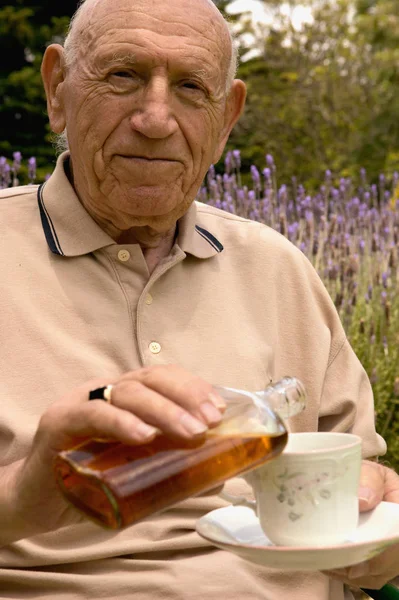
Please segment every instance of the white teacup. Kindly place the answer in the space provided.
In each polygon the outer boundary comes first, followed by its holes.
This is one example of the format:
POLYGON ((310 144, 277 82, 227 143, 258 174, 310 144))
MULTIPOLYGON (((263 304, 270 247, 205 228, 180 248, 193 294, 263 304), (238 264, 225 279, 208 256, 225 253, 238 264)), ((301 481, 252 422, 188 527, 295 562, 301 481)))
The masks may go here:
POLYGON ((343 543, 357 527, 359 514, 358 503, 358 492, 361 464, 361 438, 353 434, 313 432, 289 434, 288 442, 281 456, 244 476, 253 489, 256 500, 256 509, 262 529, 274 544, 288 546, 298 546, 333 545, 343 543))

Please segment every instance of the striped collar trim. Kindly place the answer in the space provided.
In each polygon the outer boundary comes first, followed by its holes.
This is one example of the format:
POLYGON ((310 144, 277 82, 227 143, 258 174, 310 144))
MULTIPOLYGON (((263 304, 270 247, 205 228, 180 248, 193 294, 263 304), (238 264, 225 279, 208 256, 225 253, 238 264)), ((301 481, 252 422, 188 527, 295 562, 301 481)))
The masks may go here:
POLYGON ((204 220, 201 211, 201 203, 194 201, 178 223, 178 232, 177 243, 184 252, 192 255, 197 258, 204 259, 210 258, 219 254, 224 250, 222 243, 208 229, 208 223, 209 219, 204 220))
POLYGON ((205 229, 197 225, 195 227, 196 232, 211 245, 213 249, 220 253, 224 250, 223 246, 220 242, 215 236, 205 229))
POLYGON ((65 256, 60 245, 59 240, 52 221, 50 216, 45 205, 43 197, 43 191, 45 184, 43 184, 38 187, 37 195, 42 225, 46 240, 51 252, 58 255, 65 256))

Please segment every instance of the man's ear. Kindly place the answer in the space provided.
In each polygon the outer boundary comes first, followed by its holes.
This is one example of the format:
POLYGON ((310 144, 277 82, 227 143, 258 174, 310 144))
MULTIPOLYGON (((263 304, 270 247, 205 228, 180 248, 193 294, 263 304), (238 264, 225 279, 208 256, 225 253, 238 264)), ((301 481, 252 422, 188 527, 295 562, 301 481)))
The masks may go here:
POLYGON ((233 83, 229 94, 226 101, 224 120, 224 124, 219 139, 219 143, 215 151, 213 163, 215 164, 219 161, 231 132, 241 115, 244 109, 246 97, 246 86, 243 81, 236 79, 233 83))
POLYGON ((41 73, 47 100, 47 109, 51 128, 54 133, 62 133, 66 127, 66 123, 63 96, 64 81, 65 77, 64 58, 64 49, 59 44, 51 44, 46 50, 43 59, 41 69, 41 73))

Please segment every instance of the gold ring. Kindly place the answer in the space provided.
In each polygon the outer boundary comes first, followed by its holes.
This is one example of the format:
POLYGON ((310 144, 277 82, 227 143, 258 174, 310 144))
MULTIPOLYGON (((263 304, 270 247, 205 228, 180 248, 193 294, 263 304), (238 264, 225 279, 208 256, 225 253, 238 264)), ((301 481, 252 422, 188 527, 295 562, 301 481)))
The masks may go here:
POLYGON ((111 404, 112 400, 111 394, 112 394, 113 385, 111 384, 109 384, 109 385, 105 387, 103 394, 104 399, 110 404, 111 404))
POLYGON ((89 400, 95 400, 97 399, 105 401, 110 404, 111 404, 112 399, 111 397, 113 386, 114 385, 110 384, 109 385, 94 389, 89 392, 89 400))

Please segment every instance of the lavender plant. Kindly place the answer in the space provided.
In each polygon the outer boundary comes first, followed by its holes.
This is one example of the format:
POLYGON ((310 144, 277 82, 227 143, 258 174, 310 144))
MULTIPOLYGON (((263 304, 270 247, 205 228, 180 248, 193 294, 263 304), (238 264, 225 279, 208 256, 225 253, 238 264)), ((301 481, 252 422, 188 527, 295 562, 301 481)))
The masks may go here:
POLYGON ((36 177, 36 157, 30 157, 27 162, 27 166, 22 164, 22 155, 20 151, 14 152, 12 161, 8 161, 6 157, 0 155, 0 189, 6 188, 11 186, 14 187, 20 185, 20 183, 27 183, 34 184, 36 177))
MULTIPOLYGON (((378 183, 369 184, 365 170, 360 170, 358 182, 345 177, 336 179, 329 170, 316 193, 308 193, 304 185, 293 178, 290 184, 278 185, 276 165, 270 153, 265 158, 265 166, 260 170, 255 164, 250 169, 248 186, 243 184, 240 152, 236 150, 226 154, 223 174, 218 174, 212 165, 199 193, 198 200, 238 215, 268 224, 290 239, 313 263, 334 301, 352 346, 363 364, 371 380, 375 396, 377 429, 389 444, 386 461, 399 471, 399 175, 396 171, 390 179, 381 174, 378 183)), ((0 156, 0 188, 18 184, 19 179, 33 183, 36 176, 36 166, 34 157, 29 159, 27 168, 22 169, 22 156, 16 151, 11 162, 0 156)))
POLYGON ((330 171, 326 172, 317 193, 310 194, 294 177, 289 185, 278 185, 273 157, 267 154, 265 168, 260 172, 256 166, 251 166, 249 186, 241 185, 240 154, 236 151, 226 154, 224 175, 218 175, 212 166, 199 195, 199 199, 216 207, 269 225, 290 239, 313 263, 334 301, 349 339, 371 380, 376 402, 376 423, 378 431, 388 442, 387 463, 399 470, 399 175, 396 171, 390 179, 381 174, 377 184, 368 184, 366 171, 360 170, 358 183, 343 177, 336 180, 330 171))

